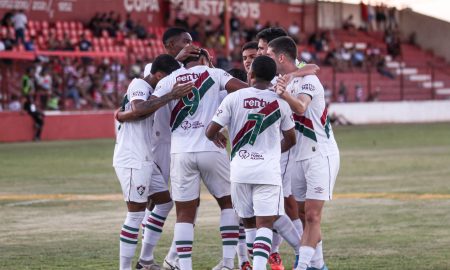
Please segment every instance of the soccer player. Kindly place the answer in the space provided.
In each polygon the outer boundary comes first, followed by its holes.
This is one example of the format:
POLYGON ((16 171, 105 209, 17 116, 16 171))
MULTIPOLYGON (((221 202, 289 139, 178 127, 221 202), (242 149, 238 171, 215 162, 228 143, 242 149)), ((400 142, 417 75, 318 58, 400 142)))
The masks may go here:
POLYGON ((130 84, 127 91, 127 99, 125 105, 125 111, 129 111, 132 118, 148 116, 139 120, 122 123, 118 130, 113 160, 113 165, 121 185, 128 212, 120 234, 120 270, 126 270, 131 269, 131 262, 134 255, 138 239, 139 226, 144 218, 147 202, 150 198, 156 205, 148 219, 144 238, 143 249, 139 263, 140 269, 160 269, 154 262, 153 250, 160 237, 164 222, 173 205, 167 185, 153 161, 151 133, 153 117, 153 112, 170 101, 182 97, 191 91, 193 84, 176 85, 173 90, 157 99, 147 100, 159 80, 179 68, 178 62, 172 57, 168 55, 161 55, 155 61, 151 69, 152 76, 148 75, 143 79, 134 79, 130 84))
MULTIPOLYGON (((339 152, 328 117, 325 101, 323 86, 315 74, 301 78, 296 78, 290 82, 288 78, 283 76, 278 79, 277 92, 282 98, 288 102, 294 114, 297 129, 300 135, 295 154, 296 163, 292 181, 293 194, 299 206, 299 215, 304 217, 304 230, 299 251, 299 258, 297 270, 327 269, 323 260, 321 228, 320 226, 322 211, 325 201, 332 200, 332 193, 339 168, 339 152)), ((294 72, 297 68, 295 61, 297 54, 297 48, 295 42, 290 37, 281 37, 271 41, 268 45, 267 54, 274 59, 277 65, 277 72, 281 74, 288 74, 294 72)))
POLYGON ((220 102, 220 89, 226 89, 228 93, 248 86, 243 82, 234 78, 222 70, 208 67, 210 60, 206 51, 201 50, 200 57, 190 57, 183 62, 185 69, 181 69, 160 81, 151 99, 166 95, 177 82, 194 82, 195 86, 190 94, 181 99, 168 103, 171 110, 170 126, 172 131, 171 142, 171 159, 170 174, 172 189, 172 195, 176 206, 177 218, 174 235, 178 253, 180 269, 192 270, 192 261, 191 256, 194 233, 193 225, 199 201, 201 177, 210 192, 216 199, 221 209, 220 228, 222 237, 223 257, 223 269, 231 269, 234 265, 233 261, 239 233, 237 216, 232 208, 230 193, 229 172, 229 163, 226 152, 217 146, 223 146, 223 141, 210 142, 204 135, 205 126, 211 119, 220 102))
POLYGON ((234 208, 245 223, 247 238, 254 238, 247 242, 253 242, 253 270, 266 270, 272 239, 272 228, 277 217, 284 214, 284 204, 282 198, 280 159, 281 152, 285 152, 294 145, 296 141, 293 121, 291 117, 291 111, 287 103, 278 97, 270 88, 272 80, 276 72, 276 65, 273 60, 266 56, 259 56, 252 62, 250 74, 252 87, 240 90, 227 96, 219 107, 206 132, 206 136, 213 141, 222 141, 225 137, 220 131, 223 127, 228 125, 232 141, 231 160, 231 192, 234 208), (281 144, 273 143, 281 140, 281 144), (281 131, 284 138, 280 139, 281 131))
POLYGON ((257 56, 258 50, 258 43, 254 41, 252 41, 243 45, 242 50, 242 59, 244 68, 247 73, 250 71, 250 68, 253 61, 257 56))

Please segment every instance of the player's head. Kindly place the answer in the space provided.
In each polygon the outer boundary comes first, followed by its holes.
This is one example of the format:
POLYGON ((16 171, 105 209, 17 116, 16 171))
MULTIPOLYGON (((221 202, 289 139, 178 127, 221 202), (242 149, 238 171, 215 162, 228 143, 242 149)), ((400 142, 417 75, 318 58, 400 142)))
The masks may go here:
POLYGON ((161 79, 167 76, 173 72, 174 71, 180 68, 180 64, 178 62, 173 56, 167 54, 163 54, 156 57, 156 58, 152 64, 151 68, 150 75, 144 78, 145 80, 149 81, 149 84, 154 88, 161 79))
POLYGON ((191 36, 185 29, 176 27, 171 27, 165 31, 162 38, 163 44, 168 54, 173 55, 171 56, 176 57, 181 50, 186 46, 192 44, 192 38, 191 36))
POLYGON ((196 65, 205 65, 209 66, 211 62, 211 60, 209 56, 209 53, 204 49, 200 49, 200 52, 198 56, 191 56, 187 58, 183 61, 183 65, 186 66, 190 63, 195 62, 196 65))
POLYGON ((276 74, 276 64, 273 59, 267 56, 262 55, 255 58, 253 62, 252 61, 251 69, 249 73, 250 79, 250 81, 252 85, 256 82, 265 82, 270 83, 275 76, 276 74))
POLYGON ((258 43, 258 55, 265 55, 267 51, 267 46, 269 42, 279 37, 287 36, 287 32, 283 29, 279 27, 270 27, 272 28, 267 28, 262 30, 257 34, 256 39, 258 43))
POLYGON ((243 64, 246 72, 249 72, 251 65, 252 62, 257 55, 258 47, 258 43, 254 41, 253 41, 245 44, 244 45, 242 48, 242 54, 243 64))
POLYGON ((295 65, 295 61, 297 57, 297 47, 295 42, 292 38, 288 37, 279 37, 269 42, 267 51, 267 55, 273 59, 276 63, 277 67, 277 72, 284 74, 284 67, 291 65, 295 65))
POLYGON ((235 78, 236 78, 244 82, 247 82, 247 72, 241 69, 237 68, 233 68, 228 71, 229 74, 235 78))

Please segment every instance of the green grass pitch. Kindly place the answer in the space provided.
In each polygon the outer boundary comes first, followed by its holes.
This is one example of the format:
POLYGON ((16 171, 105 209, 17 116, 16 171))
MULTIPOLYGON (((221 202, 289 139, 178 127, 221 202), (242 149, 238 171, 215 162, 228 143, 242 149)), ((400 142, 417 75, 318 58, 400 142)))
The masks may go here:
MULTIPOLYGON (((437 124, 385 125, 338 127, 334 130, 341 152, 341 168, 335 190, 335 199, 326 205, 323 219, 324 253, 329 269, 450 269, 450 123, 437 124)), ((0 144, 0 269, 118 269, 118 236, 126 211, 125 204, 120 199, 120 188, 112 166, 113 140, 75 141, 8 144, 0 144)), ((193 254, 194 270, 211 269, 220 258, 221 250, 218 228, 219 210, 214 201, 206 196, 202 203, 196 228, 193 254)), ((174 216, 172 212, 166 224, 164 233, 156 252, 156 261, 161 262, 167 252, 173 233, 174 216)), ((292 264, 292 252, 284 242, 281 251, 286 267, 292 264)))

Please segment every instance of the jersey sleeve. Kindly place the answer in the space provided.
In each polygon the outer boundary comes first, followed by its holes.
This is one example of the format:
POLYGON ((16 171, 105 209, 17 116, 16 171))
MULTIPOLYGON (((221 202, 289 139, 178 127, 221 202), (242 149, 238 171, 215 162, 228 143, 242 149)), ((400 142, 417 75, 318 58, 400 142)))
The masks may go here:
POLYGON ((226 89, 225 87, 228 82, 232 79, 233 79, 233 76, 232 76, 227 72, 221 69, 215 69, 215 72, 219 79, 220 88, 221 90, 226 89))
POLYGON ((134 100, 146 100, 149 98, 150 92, 149 94, 149 89, 145 82, 144 81, 139 79, 134 79, 130 84, 127 95, 128 95, 129 99, 130 102, 134 100))
POLYGON ((320 95, 323 90, 322 86, 317 76, 313 75, 304 76, 300 83, 295 86, 295 92, 297 93, 296 96, 300 94, 306 94, 310 96, 312 100, 315 96, 320 95))
POLYGON ((288 104, 283 100, 280 101, 281 119, 281 126, 280 124, 281 130, 286 131, 291 129, 295 127, 295 124, 293 119, 292 112, 288 104))
POLYGON ((156 87, 155 86, 155 90, 152 95, 159 97, 163 96, 172 91, 172 89, 173 85, 171 80, 170 79, 171 76, 168 76, 159 81, 156 87))
POLYGON ((231 95, 227 95, 222 102, 216 112, 212 120, 222 126, 222 127, 227 125, 230 123, 231 119, 232 111, 231 113, 232 97, 231 95))

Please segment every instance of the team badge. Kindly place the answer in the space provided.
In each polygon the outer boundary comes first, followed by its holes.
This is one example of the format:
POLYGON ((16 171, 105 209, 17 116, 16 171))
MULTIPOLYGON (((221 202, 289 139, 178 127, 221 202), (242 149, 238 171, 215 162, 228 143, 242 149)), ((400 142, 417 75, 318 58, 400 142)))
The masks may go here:
POLYGON ((248 153, 247 150, 240 150, 239 152, 239 156, 243 159, 247 159, 250 155, 249 151, 248 153))
POLYGON ((141 185, 137 187, 137 193, 141 196, 144 194, 146 187, 145 187, 142 185, 141 185))

